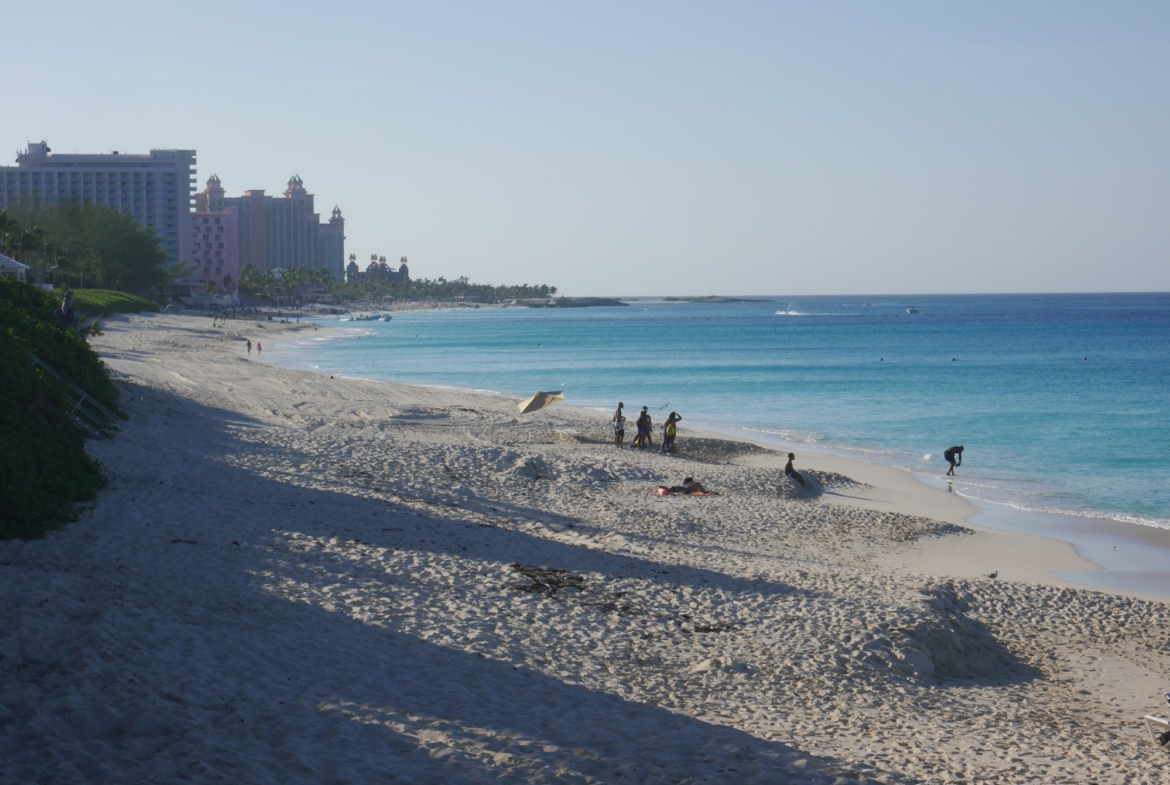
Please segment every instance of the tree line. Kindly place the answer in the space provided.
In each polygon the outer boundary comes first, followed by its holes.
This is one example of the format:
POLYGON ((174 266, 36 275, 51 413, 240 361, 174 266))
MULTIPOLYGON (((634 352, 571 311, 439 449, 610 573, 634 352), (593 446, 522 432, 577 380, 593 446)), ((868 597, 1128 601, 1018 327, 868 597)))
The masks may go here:
MULTIPOLYGON (((32 267, 34 281, 80 287, 101 288, 154 294, 188 272, 186 265, 171 265, 156 234, 116 207, 85 203, 53 203, 23 203, 0 212, 0 251, 32 267)), ((473 283, 465 276, 450 280, 445 278, 396 281, 369 279, 338 283, 326 269, 291 268, 264 272, 249 264, 240 271, 240 292, 272 301, 278 299, 307 300, 313 290, 325 290, 337 299, 358 300, 393 298, 428 300, 450 300, 460 296, 475 298, 482 302, 549 298, 557 294, 557 287, 544 284, 500 285, 473 283)))
POLYGON ((387 298, 425 300, 452 300, 457 297, 473 297, 482 302, 498 302, 510 300, 545 299, 557 295, 557 287, 543 284, 499 285, 473 283, 465 276, 450 280, 441 276, 436 279, 417 279, 402 281, 364 280, 340 283, 324 268, 311 269, 301 268, 262 272, 249 263, 240 271, 240 287, 242 293, 270 300, 280 297, 300 301, 310 299, 313 289, 326 291, 339 300, 371 300, 387 298))
POLYGON ((556 295, 557 287, 544 284, 498 285, 473 283, 465 276, 450 280, 441 276, 436 279, 414 279, 403 281, 364 280, 335 285, 336 293, 347 299, 379 299, 387 297, 424 300, 450 300, 458 296, 474 297, 483 302, 532 299, 546 299, 556 295))
POLYGON ((137 291, 154 291, 170 283, 184 271, 181 267, 170 265, 157 235, 130 215, 114 207, 87 203, 20 203, 0 213, 0 251, 32 267, 35 280, 57 284, 137 291))

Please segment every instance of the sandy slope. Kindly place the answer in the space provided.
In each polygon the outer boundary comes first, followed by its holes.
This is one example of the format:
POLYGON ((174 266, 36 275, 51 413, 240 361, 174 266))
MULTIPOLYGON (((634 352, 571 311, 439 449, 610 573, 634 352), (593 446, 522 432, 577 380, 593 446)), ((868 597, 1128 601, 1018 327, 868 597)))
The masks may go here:
MULTIPOLYGON (((0 782, 796 782, 1170 782, 1170 754, 1149 745, 1139 720, 1170 686, 1170 614, 1165 604, 1056 585, 1044 572, 1076 559, 1063 545, 963 528, 960 502, 860 467, 851 481, 829 464, 806 461, 827 493, 811 496, 782 479, 774 458, 755 447, 681 434, 678 458, 612 450, 603 420, 567 409, 518 418, 512 401, 288 371, 247 359, 235 325, 217 331, 195 316, 146 315, 111 321, 96 343, 121 381, 131 419, 115 440, 90 443, 113 480, 90 515, 41 542, 0 544, 0 782), (651 490, 690 472, 724 495, 710 498, 659 498, 651 490), (1001 579, 974 578, 996 557, 1001 579), (575 428, 582 440, 557 440, 556 428, 575 428)), ((269 324, 239 333, 272 344, 293 328, 269 324)))

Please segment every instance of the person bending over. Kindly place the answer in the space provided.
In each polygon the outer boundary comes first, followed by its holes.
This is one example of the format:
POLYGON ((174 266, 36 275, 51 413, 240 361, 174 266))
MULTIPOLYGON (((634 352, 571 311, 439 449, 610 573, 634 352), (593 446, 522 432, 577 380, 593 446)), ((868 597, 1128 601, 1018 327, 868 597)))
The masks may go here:
POLYGON ((961 466, 962 454, 964 450, 964 446, 953 446, 944 451, 944 458, 949 464, 949 468, 945 475, 954 476, 954 470, 957 466, 961 466))

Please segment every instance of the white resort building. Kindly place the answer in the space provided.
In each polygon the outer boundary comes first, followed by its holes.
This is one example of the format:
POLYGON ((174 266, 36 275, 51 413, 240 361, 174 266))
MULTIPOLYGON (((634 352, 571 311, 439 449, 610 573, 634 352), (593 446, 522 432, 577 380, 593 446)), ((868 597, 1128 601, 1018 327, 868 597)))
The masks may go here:
POLYGON ((28 143, 26 151, 17 154, 17 166, 0 167, 0 210, 23 201, 50 203, 63 201, 86 202, 112 206, 131 214, 143 225, 156 231, 171 262, 190 261, 192 237, 191 213, 194 203, 196 154, 194 150, 152 150, 147 154, 53 154, 46 142, 28 143))

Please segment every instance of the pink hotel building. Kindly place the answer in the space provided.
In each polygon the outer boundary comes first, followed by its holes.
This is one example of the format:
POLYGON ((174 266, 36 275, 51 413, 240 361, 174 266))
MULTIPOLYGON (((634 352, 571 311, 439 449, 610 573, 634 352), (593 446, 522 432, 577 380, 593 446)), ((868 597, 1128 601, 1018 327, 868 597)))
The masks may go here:
POLYGON ((233 292, 237 289, 239 281, 238 230, 238 214, 236 208, 228 208, 219 213, 195 212, 191 219, 192 235, 191 239, 190 278, 212 283, 218 288, 233 292))
POLYGON ((266 194, 264 190, 248 190, 238 197, 228 197, 218 176, 213 175, 207 180, 206 189, 195 196, 195 211, 192 215, 193 258, 201 278, 220 281, 221 276, 231 274, 231 280, 238 283, 239 270, 249 263, 261 272, 281 268, 326 268, 338 282, 344 277, 344 219, 339 208, 334 207, 328 220, 324 222, 316 211, 314 195, 307 192, 300 177, 293 175, 281 198, 266 194), (218 224, 223 226, 222 236, 215 231, 218 224))

